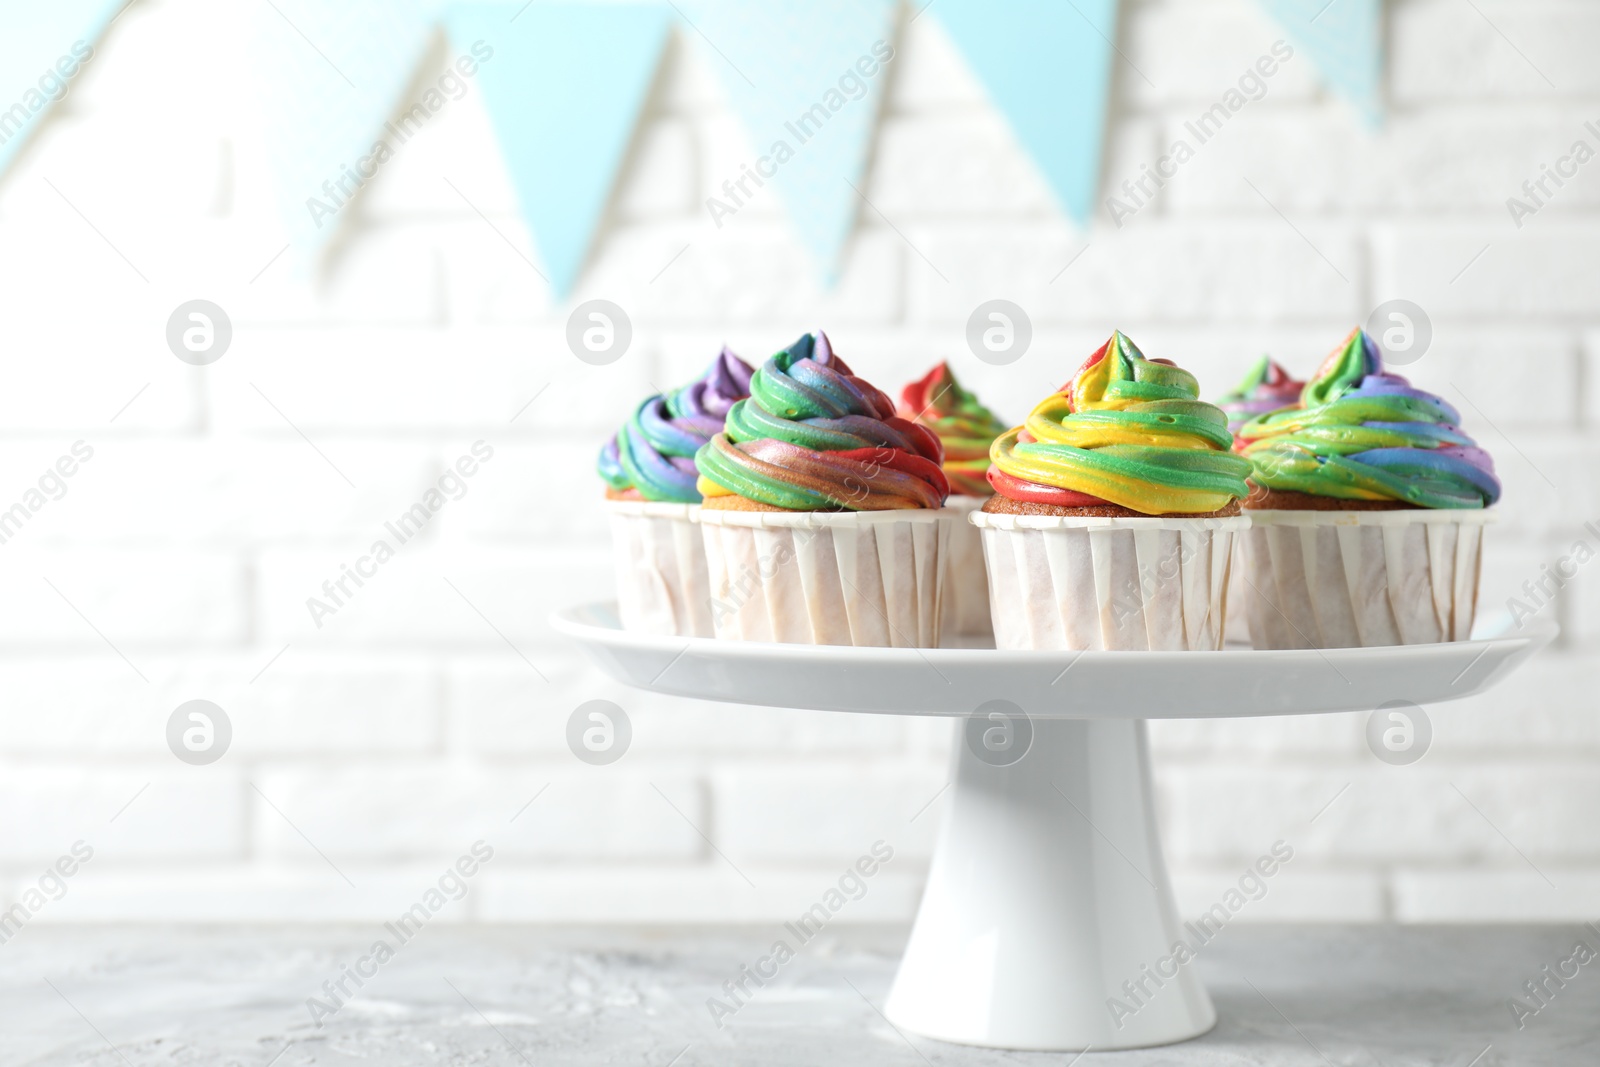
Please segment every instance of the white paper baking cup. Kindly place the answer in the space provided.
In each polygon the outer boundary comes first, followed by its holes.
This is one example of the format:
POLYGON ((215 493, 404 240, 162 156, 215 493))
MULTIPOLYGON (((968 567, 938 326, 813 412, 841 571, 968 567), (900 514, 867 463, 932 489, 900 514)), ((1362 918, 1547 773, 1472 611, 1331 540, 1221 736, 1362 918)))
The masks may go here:
POLYGON ((1252 642, 1257 648, 1286 649, 1381 646, 1468 640, 1476 610, 1484 527, 1497 518, 1492 510, 1311 511, 1266 509, 1247 512, 1253 525, 1245 537, 1245 592, 1252 642))
POLYGON ((967 496, 950 496, 943 512, 948 518, 950 526, 950 543, 945 558, 945 575, 941 606, 941 636, 992 637, 993 631, 989 602, 988 579, 980 530, 968 521, 968 515, 982 507, 987 499, 967 496))
POLYGON ((668 636, 713 637, 707 565, 702 537, 694 516, 700 505, 670 503, 608 500, 620 621, 626 630, 668 636))
POLYGON ((703 508, 698 514, 710 575, 710 611, 717 638, 790 643, 933 648, 938 646, 944 557, 952 524, 936 510, 904 510, 844 513, 727 511, 703 508))
POLYGON ((1216 650, 1223 640, 1227 588, 1234 538, 1250 524, 1245 516, 1205 518, 1058 516, 973 512, 969 520, 981 530, 988 568, 992 620, 998 649, 1153 650, 1216 650))
POLYGON ((1225 617, 1224 644, 1250 645, 1251 641, 1247 605, 1246 565, 1244 557, 1248 532, 1235 536, 1226 600, 1229 609, 1225 617))

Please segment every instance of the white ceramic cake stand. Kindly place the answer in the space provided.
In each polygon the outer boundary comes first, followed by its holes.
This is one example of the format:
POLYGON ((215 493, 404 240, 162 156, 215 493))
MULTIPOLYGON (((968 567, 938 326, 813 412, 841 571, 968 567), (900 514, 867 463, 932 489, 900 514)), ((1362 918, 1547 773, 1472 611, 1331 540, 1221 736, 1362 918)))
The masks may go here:
POLYGON ((1209 653, 1003 652, 991 648, 925 650, 770 644, 646 636, 621 631, 612 604, 598 604, 558 613, 552 621, 618 682, 658 692, 735 703, 837 711, 973 718, 983 705, 985 721, 965 733, 997 741, 954 745, 952 785, 920 909, 887 1004, 888 1019, 907 1031, 962 1044, 1021 1050, 1112 1050, 1160 1045, 1199 1036, 1215 1025, 1215 1010, 1191 965, 1168 977, 1150 978, 1184 933, 1174 907, 1155 818, 1144 719, 1236 717, 1372 710, 1392 701, 1432 704, 1467 697, 1496 683, 1556 636, 1554 623, 1517 630, 1485 628, 1469 642, 1384 648, 1292 651, 1229 650, 1209 653), (1134 1004, 1123 983, 1142 988, 1139 1011, 1114 1020, 1108 999, 1134 1004), (1011 721, 987 718, 996 706, 1008 711, 1011 721))

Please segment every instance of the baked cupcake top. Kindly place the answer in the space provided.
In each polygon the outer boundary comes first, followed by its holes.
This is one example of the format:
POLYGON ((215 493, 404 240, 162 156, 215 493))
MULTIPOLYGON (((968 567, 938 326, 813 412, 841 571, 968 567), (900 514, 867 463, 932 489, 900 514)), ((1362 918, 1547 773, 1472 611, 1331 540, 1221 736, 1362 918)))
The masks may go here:
POLYGON ((985 477, 990 465, 989 450, 993 440, 1006 430, 1006 425, 970 392, 961 387, 947 363, 941 362, 921 378, 907 385, 902 392, 899 416, 925 427, 939 437, 944 456, 942 466, 953 494, 980 497, 990 496, 994 490, 985 477))
POLYGON ((844 510, 861 511, 941 507, 950 490, 941 466, 942 448, 934 433, 894 414, 894 405, 884 393, 858 377, 833 352, 825 334, 806 334, 765 362, 751 377, 749 398, 733 404, 723 429, 698 451, 699 489, 708 498, 736 496, 766 507, 792 511, 844 510))
POLYGON ((1331 353, 1305 387, 1297 407, 1257 417, 1239 430, 1243 454, 1254 463, 1253 481, 1267 489, 1358 501, 1389 501, 1422 508, 1482 508, 1494 504, 1502 494, 1491 457, 1461 430, 1458 410, 1436 395, 1412 386, 1405 377, 1384 371, 1379 347, 1358 327, 1331 353))
POLYGON ((1243 424, 1258 416, 1298 403, 1306 383, 1292 378, 1286 369, 1264 354, 1252 367, 1238 387, 1218 400, 1217 405, 1227 414, 1230 431, 1236 434, 1243 424))
POLYGON ((1072 508, 1113 505, 1146 515, 1205 514, 1223 510, 1248 494, 1249 461, 1229 452, 1233 442, 1223 410, 1200 399, 1195 376, 1165 360, 1147 360, 1127 337, 1118 331, 1084 364, 1072 381, 1037 405, 1022 426, 1008 431, 993 442, 989 480, 999 495, 1020 503, 1072 508))
POLYGON ((737 400, 748 396, 753 369, 725 346, 702 377, 675 392, 650 397, 643 401, 620 431, 602 448, 597 466, 612 498, 697 504, 702 498, 696 487, 695 453, 722 428, 726 415, 737 400))

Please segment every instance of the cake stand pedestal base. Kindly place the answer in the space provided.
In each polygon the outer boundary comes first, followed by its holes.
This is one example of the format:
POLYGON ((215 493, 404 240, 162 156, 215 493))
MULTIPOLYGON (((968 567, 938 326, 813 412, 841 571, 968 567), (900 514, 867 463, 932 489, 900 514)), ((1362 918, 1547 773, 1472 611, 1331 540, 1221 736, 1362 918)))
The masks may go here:
POLYGON ((887 1018, 908 1031, 960 1044, 1024 1050, 1126 1049, 1171 1043, 1202 1035, 1216 1023, 1216 1011, 1192 967, 1173 960, 1176 942, 1198 947, 1177 920, 1155 821, 1144 720, 1038 720, 979 722, 959 733, 954 748, 954 782, 921 906, 886 1008, 887 1018), (1031 731, 1031 741, 1019 760, 1010 760, 1031 731))
POLYGON ((608 603, 561 611, 551 620, 615 680, 655 692, 736 703, 862 713, 949 716, 960 724, 949 798, 920 910, 885 1012, 903 1030, 973 1046, 1039 1051, 1115 1050, 1174 1043, 1203 1034, 1215 1024, 1216 1013, 1189 960, 1204 934, 1177 922, 1153 809, 1145 720, 1349 712, 1456 701, 1491 687, 1555 639, 1557 626, 1537 621, 1517 629, 1508 616, 1484 621, 1473 640, 1434 645, 1300 650, 1130 653, 1058 650, 928 649, 789 645, 625 633, 608 603))

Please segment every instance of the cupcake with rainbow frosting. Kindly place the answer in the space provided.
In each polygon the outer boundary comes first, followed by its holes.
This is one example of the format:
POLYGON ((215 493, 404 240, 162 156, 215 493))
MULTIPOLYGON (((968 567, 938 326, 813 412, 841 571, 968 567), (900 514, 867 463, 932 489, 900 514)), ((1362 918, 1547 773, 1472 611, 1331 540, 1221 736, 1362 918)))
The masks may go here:
POLYGON ((1232 542, 1248 522, 1239 511, 1252 465, 1231 451, 1233 440, 1224 411, 1200 399, 1195 376, 1166 360, 1150 360, 1120 331, 1092 355, 1068 384, 1039 403, 1024 423, 995 439, 988 478, 996 493, 970 520, 983 531, 996 643, 1001 648, 1152 650, 1216 649, 1222 640, 1232 542))
POLYGON ((1264 648, 1351 647, 1467 640, 1476 608, 1483 531, 1502 492, 1492 459, 1461 427, 1460 413, 1442 398, 1385 369, 1378 345, 1357 327, 1325 360, 1292 407, 1256 417, 1238 430, 1242 454, 1251 461, 1253 490, 1245 505, 1253 523, 1245 551, 1252 641, 1264 648))
POLYGON ((1230 432, 1236 433, 1247 422, 1254 418, 1298 403, 1306 383, 1293 378, 1286 369, 1266 355, 1262 355, 1235 389, 1217 400, 1217 404, 1227 416, 1230 432))
POLYGON ((942 467, 949 482, 952 495, 984 500, 994 492, 987 479, 990 446, 1008 427, 971 392, 961 386, 947 362, 941 362, 921 378, 906 385, 902 391, 898 413, 900 417, 923 426, 937 436, 943 449, 942 467))
POLYGON ((645 399, 600 453, 596 469, 605 486, 613 542, 619 616, 624 628, 669 636, 713 636, 707 567, 701 535, 693 520, 701 499, 693 456, 720 429, 734 403, 748 395, 753 369, 725 346, 703 375, 680 389, 645 399))
MULTIPOLYGON (((1252 366, 1239 385, 1216 401, 1228 418, 1230 432, 1235 433, 1235 451, 1243 445, 1236 436, 1240 428, 1254 418, 1298 403, 1306 382, 1295 379, 1282 365, 1263 354, 1252 366)), ((1248 588, 1245 582, 1245 568, 1241 558, 1245 539, 1242 535, 1236 542, 1227 601, 1231 609, 1228 614, 1225 640, 1230 643, 1249 644, 1248 612, 1243 608, 1248 602, 1248 588)))
POLYGON ((986 570, 979 531, 967 521, 968 514, 982 505, 994 491, 987 478, 991 444, 1008 426, 958 381, 947 362, 941 362, 925 375, 903 387, 898 415, 930 430, 938 437, 944 452, 942 467, 952 489, 946 507, 950 514, 950 542, 941 612, 943 635, 992 637, 986 570))
POLYGON ((722 429, 727 414, 736 401, 748 396, 753 369, 725 346, 703 376, 675 392, 650 397, 643 401, 620 431, 602 448, 597 469, 606 486, 609 499, 695 504, 700 502, 694 456, 701 446, 722 429))
POLYGON ((709 565, 713 624, 719 638, 797 643, 937 647, 943 556, 949 529, 940 514, 949 491, 939 439, 924 427, 898 416, 888 396, 855 375, 821 334, 807 334, 766 361, 751 377, 750 397, 731 406, 722 432, 713 436, 695 455, 704 503, 698 515, 709 565))

